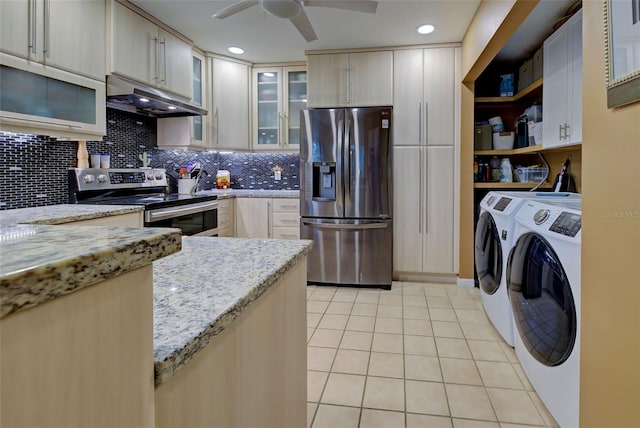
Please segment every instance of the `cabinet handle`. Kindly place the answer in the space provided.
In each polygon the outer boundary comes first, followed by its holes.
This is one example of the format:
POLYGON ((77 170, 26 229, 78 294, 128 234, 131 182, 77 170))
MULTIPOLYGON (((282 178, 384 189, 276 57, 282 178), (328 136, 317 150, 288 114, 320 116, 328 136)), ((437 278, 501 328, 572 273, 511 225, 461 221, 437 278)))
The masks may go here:
POLYGON ((418 116, 419 120, 418 121, 419 135, 418 144, 420 145, 422 142, 422 119, 421 121, 422 115, 422 103, 420 100, 418 108, 418 116))
POLYGON ((425 148, 425 161, 426 163, 425 172, 424 199, 424 204, 420 204, 428 206, 424 211, 424 233, 427 234, 429 233, 428 222, 429 218, 428 213, 428 209, 430 206, 428 202, 429 190, 429 183, 427 178, 429 173, 428 164, 429 152, 425 148))
POLYGON ((279 112, 278 117, 277 131, 278 137, 278 146, 280 147, 283 145, 282 140, 282 134, 281 130, 282 126, 282 114, 280 113, 279 112))
POLYGON ((286 209, 296 209, 299 207, 295 205, 281 205, 281 208, 286 209))
POLYGON ((219 123, 218 112, 218 108, 216 107, 214 115, 215 119, 215 127, 216 131, 215 136, 215 145, 219 146, 219 123))
MULTIPOLYGON (((418 147, 419 153, 419 176, 418 174, 419 180, 419 196, 418 200, 420 201, 422 197, 422 191, 423 193, 422 186, 422 149, 418 147)), ((422 218, 423 204, 419 202, 419 216, 418 233, 422 235, 422 218)))
POLYGON ((158 38, 159 37, 155 36, 152 38, 153 44, 152 48, 151 46, 150 48, 150 52, 149 53, 153 55, 153 76, 151 76, 151 80, 155 81, 156 85, 157 84, 159 80, 158 73, 158 38))
POLYGON ((270 201, 268 201, 267 204, 267 237, 270 238, 271 238, 271 233, 272 227, 271 222, 271 210, 272 210, 270 201))
POLYGON ((44 29, 44 44, 45 44, 44 48, 43 53, 46 58, 50 57, 49 49, 50 51, 50 0, 45 0, 44 7, 44 12, 45 16, 44 23, 45 28, 44 29))
POLYGON ((565 139, 569 139, 570 137, 570 133, 569 135, 568 131, 570 127, 571 126, 565 123, 565 130, 564 137, 565 139))
POLYGON ((345 77, 344 90, 344 104, 349 104, 349 90, 350 92, 349 85, 349 67, 345 65, 344 70, 345 77))
POLYGON ((298 220, 286 219, 281 219, 281 222, 284 223, 294 224, 298 224, 298 220))
POLYGON ((562 140, 563 138, 562 132, 563 128, 563 126, 561 125, 559 125, 559 140, 562 140))
POLYGON ((285 112, 283 115, 283 128, 282 126, 283 132, 283 141, 285 146, 288 146, 289 144, 288 124, 288 116, 285 112))
POLYGON ((29 47, 31 51, 34 56, 36 53, 36 17, 35 4, 35 0, 31 0, 29 3, 29 12, 28 10, 29 18, 29 27, 30 25, 29 32, 29 47))
POLYGON ((163 50, 162 56, 163 66, 163 70, 161 82, 163 82, 166 86, 167 73, 166 52, 166 38, 163 38, 162 42, 159 43, 162 45, 162 52, 163 50))
POLYGON ((426 100, 424 104, 425 106, 425 110, 424 129, 424 136, 425 144, 429 144, 428 133, 429 126, 428 121, 428 103, 426 100))

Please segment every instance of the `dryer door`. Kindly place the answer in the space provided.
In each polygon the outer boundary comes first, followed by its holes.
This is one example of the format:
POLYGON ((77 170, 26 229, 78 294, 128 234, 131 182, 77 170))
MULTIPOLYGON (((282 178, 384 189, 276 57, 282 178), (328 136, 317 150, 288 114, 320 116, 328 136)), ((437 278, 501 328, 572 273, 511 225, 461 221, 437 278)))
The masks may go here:
POLYGON ((556 366, 563 363, 571 353, 576 339, 577 329, 577 313, 571 287, 560 260, 550 244, 540 235, 533 233, 526 233, 518 239, 509 257, 507 269, 507 285, 517 331, 529 353, 538 361, 548 366, 556 366))
POLYGON ((496 226, 493 217, 487 212, 483 212, 478 221, 475 234, 475 261, 477 274, 481 289, 486 293, 490 295, 495 293, 500 286, 503 266, 502 253, 502 249, 498 230, 496 226))

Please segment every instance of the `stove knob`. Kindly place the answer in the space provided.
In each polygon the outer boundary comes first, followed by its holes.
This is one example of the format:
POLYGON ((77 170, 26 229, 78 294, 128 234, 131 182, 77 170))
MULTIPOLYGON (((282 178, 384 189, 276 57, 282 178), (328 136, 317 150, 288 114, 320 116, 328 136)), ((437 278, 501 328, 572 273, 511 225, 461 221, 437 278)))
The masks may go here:
POLYGON ((157 180, 162 180, 163 178, 163 174, 161 172, 157 172, 159 173, 156 173, 155 178, 157 180))
POLYGON ((95 180, 95 176, 91 174, 86 174, 83 179, 85 183, 93 183, 95 180))
POLYGON ((147 180, 151 180, 150 181, 154 180, 154 175, 151 173, 146 176, 147 180))
POLYGON ((106 181, 106 176, 105 174, 102 174, 98 175, 97 179, 99 183, 107 182, 106 181))

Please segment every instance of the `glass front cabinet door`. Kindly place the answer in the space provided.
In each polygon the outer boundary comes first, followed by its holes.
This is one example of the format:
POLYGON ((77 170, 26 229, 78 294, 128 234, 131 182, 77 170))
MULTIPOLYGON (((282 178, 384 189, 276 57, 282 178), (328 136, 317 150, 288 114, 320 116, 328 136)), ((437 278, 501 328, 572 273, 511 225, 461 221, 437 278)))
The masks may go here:
POLYGON ((298 151, 300 138, 300 111, 307 107, 307 90, 306 71, 305 67, 294 67, 260 68, 254 69, 255 98, 254 103, 254 125, 253 146, 254 150, 271 150, 298 151))

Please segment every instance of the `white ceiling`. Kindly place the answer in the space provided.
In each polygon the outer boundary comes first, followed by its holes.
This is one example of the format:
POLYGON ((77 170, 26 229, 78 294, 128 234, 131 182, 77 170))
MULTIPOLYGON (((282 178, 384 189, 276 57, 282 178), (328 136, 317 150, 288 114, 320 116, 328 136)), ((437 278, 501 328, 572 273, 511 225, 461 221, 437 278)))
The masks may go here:
MULTIPOLYGON (((207 52, 217 53, 255 63, 305 61, 305 50, 380 47, 455 42, 460 42, 481 0, 379 0, 377 12, 373 14, 321 7, 304 7, 306 12, 318 36, 318 40, 307 43, 289 20, 275 17, 265 12, 258 4, 222 20, 210 16, 235 2, 216 0, 129 0, 134 4, 192 40, 196 46, 207 52), (424 22, 436 25, 436 30, 428 35, 419 35, 415 29, 424 22), (226 50, 230 46, 240 46, 246 51, 243 55, 233 55, 226 50)), ((575 0, 541 0, 530 16, 497 57, 502 61, 516 61, 530 57, 552 31, 552 26, 575 0)))

